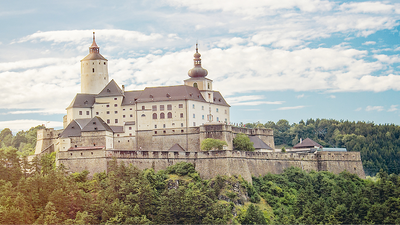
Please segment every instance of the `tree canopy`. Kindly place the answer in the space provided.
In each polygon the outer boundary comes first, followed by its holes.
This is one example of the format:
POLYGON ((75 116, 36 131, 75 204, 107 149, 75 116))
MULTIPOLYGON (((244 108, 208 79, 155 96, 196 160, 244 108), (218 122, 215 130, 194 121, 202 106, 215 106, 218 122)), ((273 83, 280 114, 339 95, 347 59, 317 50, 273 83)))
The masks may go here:
POLYGON ((233 140, 233 146, 235 150, 246 151, 254 151, 255 149, 253 145, 253 141, 252 143, 249 138, 246 134, 240 133, 236 135, 236 136, 233 140))
POLYGON ((205 151, 214 150, 222 150, 224 145, 226 145, 228 144, 224 141, 216 139, 208 138, 201 142, 201 150, 207 150, 205 151))

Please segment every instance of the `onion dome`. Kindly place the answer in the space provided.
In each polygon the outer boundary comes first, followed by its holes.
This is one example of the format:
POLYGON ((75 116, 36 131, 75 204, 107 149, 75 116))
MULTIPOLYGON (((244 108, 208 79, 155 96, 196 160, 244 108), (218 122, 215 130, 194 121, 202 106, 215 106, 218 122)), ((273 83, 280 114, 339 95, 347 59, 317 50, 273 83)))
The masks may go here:
POLYGON ((206 69, 202 68, 201 63, 201 58, 200 60, 201 55, 202 54, 198 53, 198 45, 196 42, 196 52, 194 55, 194 68, 193 68, 188 71, 188 75, 193 78, 200 77, 206 77, 208 73, 208 72, 206 69))

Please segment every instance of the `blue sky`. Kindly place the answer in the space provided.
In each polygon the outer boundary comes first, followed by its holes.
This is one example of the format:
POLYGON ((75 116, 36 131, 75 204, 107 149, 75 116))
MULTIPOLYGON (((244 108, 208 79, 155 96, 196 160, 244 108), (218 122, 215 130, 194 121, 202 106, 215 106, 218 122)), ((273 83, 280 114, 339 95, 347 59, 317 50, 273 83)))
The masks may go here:
POLYGON ((26 1, 1 1, 0 6, 0 80, 0 129, 7 127, 15 131, 42 124, 60 129, 65 109, 80 89, 80 61, 88 52, 91 41, 92 30, 96 32, 96 39, 102 53, 109 61, 109 76, 120 85, 125 85, 127 90, 142 89, 147 86, 180 85, 187 77, 187 71, 193 67, 193 57, 196 41, 198 41, 203 65, 209 72, 208 78, 214 80, 214 89, 220 91, 231 106, 231 122, 264 122, 285 119, 292 123, 311 118, 330 118, 340 120, 370 121, 378 124, 391 123, 400 125, 400 35, 400 3, 394 0, 380 1, 280 0, 261 1, 257 0, 203 1, 172 0, 112 1, 26 1))

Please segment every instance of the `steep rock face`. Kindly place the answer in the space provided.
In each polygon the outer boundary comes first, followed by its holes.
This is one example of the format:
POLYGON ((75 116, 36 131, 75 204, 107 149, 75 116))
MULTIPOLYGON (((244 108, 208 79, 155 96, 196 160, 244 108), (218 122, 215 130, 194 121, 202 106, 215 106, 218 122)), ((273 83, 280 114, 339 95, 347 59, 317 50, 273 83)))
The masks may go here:
POLYGON ((221 200, 234 203, 236 205, 242 205, 250 199, 248 193, 246 189, 246 187, 244 187, 240 178, 236 176, 229 177, 225 176, 218 176, 209 183, 210 187, 215 190, 216 194, 217 195, 219 200, 221 200))

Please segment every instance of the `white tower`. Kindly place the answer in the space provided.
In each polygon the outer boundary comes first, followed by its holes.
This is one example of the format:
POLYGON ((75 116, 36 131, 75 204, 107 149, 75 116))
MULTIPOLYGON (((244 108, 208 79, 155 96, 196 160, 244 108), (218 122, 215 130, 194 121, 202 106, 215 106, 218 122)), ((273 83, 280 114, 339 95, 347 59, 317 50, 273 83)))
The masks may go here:
POLYGON ((93 42, 89 49, 89 54, 85 58, 81 60, 81 93, 90 94, 97 94, 102 91, 104 87, 108 84, 109 80, 108 71, 108 60, 103 57, 99 52, 99 48, 95 41, 95 32, 93 32, 93 42))

